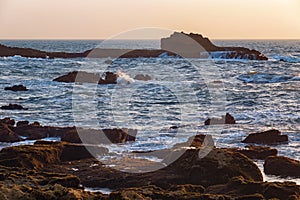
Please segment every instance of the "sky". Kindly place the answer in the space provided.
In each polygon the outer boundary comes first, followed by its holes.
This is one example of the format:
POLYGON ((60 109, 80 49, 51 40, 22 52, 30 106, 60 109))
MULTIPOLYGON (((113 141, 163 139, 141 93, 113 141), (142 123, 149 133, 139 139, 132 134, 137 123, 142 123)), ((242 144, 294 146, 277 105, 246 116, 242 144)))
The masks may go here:
POLYGON ((147 27, 157 27, 157 30, 163 30, 156 35, 138 34, 133 32, 125 37, 125 39, 153 39, 165 34, 164 30, 169 30, 200 33, 212 39, 300 39, 300 0, 0 0, 0 39, 106 39, 136 29, 141 29, 147 27))

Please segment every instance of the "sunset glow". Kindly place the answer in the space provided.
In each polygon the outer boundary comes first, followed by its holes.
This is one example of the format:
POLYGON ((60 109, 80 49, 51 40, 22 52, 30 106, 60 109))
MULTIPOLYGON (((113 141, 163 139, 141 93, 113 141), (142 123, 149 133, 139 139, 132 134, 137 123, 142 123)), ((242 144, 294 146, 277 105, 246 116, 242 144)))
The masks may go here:
POLYGON ((268 1, 254 0, 241 1, 237 0, 189 0, 185 1, 173 0, 124 0, 120 1, 112 0, 66 0, 62 1, 58 0, 0 0, 0 39, 104 39, 128 30, 144 27, 157 27, 188 32, 196 32, 201 33, 214 39, 300 39, 300 5, 299 0, 272 0, 268 1))

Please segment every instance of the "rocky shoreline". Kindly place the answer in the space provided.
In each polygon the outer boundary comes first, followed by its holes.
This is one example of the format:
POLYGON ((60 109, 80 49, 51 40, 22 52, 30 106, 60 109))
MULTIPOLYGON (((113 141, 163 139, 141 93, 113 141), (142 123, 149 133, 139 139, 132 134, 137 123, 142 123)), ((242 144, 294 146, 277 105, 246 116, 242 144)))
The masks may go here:
MULTIPOLYGON (((124 160, 112 160, 110 164, 120 165, 121 169, 114 167, 95 158, 78 139, 75 127, 67 127, 63 128, 42 126, 37 122, 31 124, 25 120, 17 123, 12 119, 6 118, 0 121, 1 128, 0 130, 2 139, 5 134, 26 137, 32 139, 42 139, 48 137, 62 137, 62 142, 37 141, 34 145, 13 146, 5 148, 0 151, 0 199, 146 199, 228 199, 232 200, 265 199, 275 198, 284 200, 300 198, 300 186, 292 182, 263 182, 262 174, 252 159, 265 160, 264 169, 265 173, 284 177, 288 176, 299 177, 300 166, 299 161, 277 155, 277 150, 269 147, 259 146, 249 146, 245 149, 213 148, 205 157, 199 157, 199 153, 205 148, 205 135, 199 135, 189 138, 188 142, 175 145, 173 149, 160 153, 166 159, 170 159, 174 153, 184 149, 183 153, 178 159, 167 166, 155 171, 144 173, 131 173, 120 170, 132 162, 139 168, 151 166, 153 161, 128 157, 124 160), (88 192, 83 189, 87 188, 108 188, 114 191, 109 194, 103 194, 99 192, 88 192), (72 138, 68 142, 65 138, 72 138)), ((134 142, 135 137, 124 139, 124 134, 136 134, 135 130, 111 130, 107 129, 100 131, 114 143, 134 142)), ((108 149, 98 144, 93 148, 97 148, 97 155, 102 156, 112 155, 108 149)), ((95 145, 92 141, 89 145, 95 145)))
POLYGON ((208 58, 237 59, 262 60, 268 60, 268 58, 258 51, 242 47, 219 47, 213 44, 208 38, 204 38, 202 35, 190 33, 190 34, 176 32, 168 38, 161 38, 161 49, 103 49, 97 48, 78 53, 54 52, 49 52, 28 48, 9 47, 0 44, 0 57, 19 56, 31 58, 83 58, 87 57, 92 58, 135 58, 142 57, 146 58, 155 57, 160 57, 161 55, 176 56, 187 58, 208 58))

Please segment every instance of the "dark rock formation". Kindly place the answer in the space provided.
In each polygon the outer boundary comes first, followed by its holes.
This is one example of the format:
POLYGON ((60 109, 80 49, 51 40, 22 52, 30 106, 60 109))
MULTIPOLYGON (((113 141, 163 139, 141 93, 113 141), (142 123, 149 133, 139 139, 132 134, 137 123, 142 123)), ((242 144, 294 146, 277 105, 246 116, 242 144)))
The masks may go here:
POLYGON ((10 105, 1 106, 0 109, 7 110, 28 110, 28 109, 23 107, 23 106, 16 104, 8 104, 10 105))
POLYGON ((227 112, 225 116, 221 116, 223 117, 220 119, 214 118, 210 119, 210 118, 205 121, 204 124, 207 125, 213 125, 228 124, 235 124, 236 122, 233 116, 228 113, 227 112))
POLYGON ((257 146, 246 146, 246 148, 244 149, 237 149, 236 152, 243 154, 249 158, 254 159, 263 160, 270 156, 276 156, 278 153, 277 149, 273 149, 269 147, 257 146))
POLYGON ((79 128, 75 129, 72 129, 62 135, 61 140, 66 142, 77 143, 92 144, 96 144, 103 143, 101 144, 114 143, 122 143, 130 141, 135 141, 135 137, 137 133, 137 130, 122 128, 124 129, 106 129, 98 130, 86 129, 79 128))
POLYGON ((281 132, 278 130, 273 129, 271 130, 270 130, 262 132, 250 134, 241 142, 245 143, 249 143, 264 144, 272 144, 287 143, 288 141, 288 136, 286 135, 281 135, 281 132))
POLYGON ((205 193, 214 194, 220 194, 229 195, 233 197, 239 197, 249 195, 253 197, 248 196, 248 198, 243 198, 248 200, 265 199, 278 199, 282 200, 295 199, 299 199, 300 190, 300 186, 295 183, 291 182, 282 182, 284 183, 276 182, 260 182, 247 180, 241 177, 233 177, 227 184, 211 186, 205 189, 205 193))
POLYGON ((216 46, 207 38, 203 38, 202 35, 192 33, 188 34, 176 32, 169 37, 171 38, 163 38, 161 41, 161 45, 162 49, 154 50, 156 49, 93 49, 80 53, 51 52, 48 52, 27 48, 8 47, 0 44, 0 57, 9 56, 13 56, 18 55, 23 57, 40 58, 77 58, 81 57, 100 58, 109 58, 107 57, 116 58, 127 58, 150 57, 158 57, 163 54, 174 56, 178 55, 182 57, 193 58, 197 58, 201 57, 201 52, 208 52, 208 54, 211 54, 211 57, 215 57, 215 53, 220 54, 226 59, 238 58, 240 59, 263 60, 267 60, 267 58, 259 52, 255 50, 251 50, 247 48, 239 47, 220 47, 216 46))
POLYGON ((208 38, 204 38, 203 35, 190 33, 190 34, 175 32, 170 37, 161 39, 161 49, 176 53, 182 57, 189 58, 198 58, 202 57, 200 53, 206 53, 205 55, 213 58, 234 59, 240 59, 261 60, 268 60, 268 58, 259 52, 255 50, 251 50, 247 48, 241 47, 219 47, 213 44, 208 38))
POLYGON ((142 74, 138 74, 133 78, 136 80, 147 81, 152 80, 151 76, 142 74))
POLYGON ((82 83, 89 83, 108 84, 116 84, 117 82, 117 75, 111 72, 106 72, 105 77, 105 79, 102 79, 100 74, 95 73, 81 72, 83 71, 77 72, 79 71, 74 71, 72 72, 71 72, 66 75, 64 75, 54 79, 53 81, 69 83, 77 82, 82 83))
POLYGON ((292 159, 282 156, 271 156, 266 159, 264 165, 264 172, 267 174, 279 176, 284 177, 294 177, 299 178, 300 176, 300 162, 296 160, 292 159))
POLYGON ((9 143, 21 141, 23 140, 16 134, 11 130, 8 124, 5 124, 0 122, 0 142, 7 142, 9 143))
POLYGON ((5 90, 9 90, 17 92, 15 91, 28 91, 28 90, 25 86, 21 85, 15 85, 11 87, 5 87, 5 90))

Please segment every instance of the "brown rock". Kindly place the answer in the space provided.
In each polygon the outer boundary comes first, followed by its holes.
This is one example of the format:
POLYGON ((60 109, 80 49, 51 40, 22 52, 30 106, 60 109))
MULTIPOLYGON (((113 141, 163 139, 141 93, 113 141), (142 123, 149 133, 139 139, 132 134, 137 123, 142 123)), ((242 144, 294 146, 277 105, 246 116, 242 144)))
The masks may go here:
POLYGON ((288 141, 288 136, 286 135, 281 135, 281 132, 278 130, 273 129, 271 130, 270 130, 262 132, 250 134, 241 142, 245 143, 249 143, 264 144, 272 144, 287 143, 288 141))
MULTIPOLYGON (((284 183, 276 182, 260 182, 247 180, 242 177, 233 177, 228 183, 221 185, 216 185, 208 187, 205 191, 205 193, 214 194, 220 194, 229 195, 233 197, 239 197, 236 199, 243 199, 240 197, 244 196, 245 197, 249 195, 257 195, 257 199, 275 199, 286 200, 294 196, 298 196, 300 193, 300 186, 296 185, 296 183, 290 182, 282 182, 284 183)), ((245 199, 257 200, 253 197, 251 198, 242 198, 245 199)))
POLYGON ((22 141, 22 139, 10 129, 9 125, 0 123, 0 142, 6 142, 10 143, 22 141))
POLYGON ((246 148, 244 149, 238 149, 235 151, 241 153, 250 158, 253 159, 263 160, 270 156, 276 156, 278 152, 276 149, 273 149, 269 147, 258 146, 254 146, 250 145, 252 146, 246 146, 246 148))
POLYGON ((300 162, 296 160, 292 159, 282 156, 271 156, 266 159, 264 165, 264 172, 267 174, 279 176, 284 177, 294 177, 299 178, 300 176, 300 162))
POLYGON ((225 116, 221 116, 223 117, 220 119, 214 118, 210 119, 210 118, 205 121, 204 124, 207 125, 212 125, 227 124, 235 124, 236 122, 233 116, 228 113, 227 112, 225 116))
POLYGON ((53 81, 69 83, 75 83, 73 82, 84 83, 89 83, 108 84, 116 84, 117 82, 117 75, 111 72, 106 72, 105 79, 102 79, 100 74, 96 73, 92 73, 80 71, 74 71, 67 74, 54 79, 53 81))

